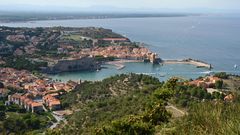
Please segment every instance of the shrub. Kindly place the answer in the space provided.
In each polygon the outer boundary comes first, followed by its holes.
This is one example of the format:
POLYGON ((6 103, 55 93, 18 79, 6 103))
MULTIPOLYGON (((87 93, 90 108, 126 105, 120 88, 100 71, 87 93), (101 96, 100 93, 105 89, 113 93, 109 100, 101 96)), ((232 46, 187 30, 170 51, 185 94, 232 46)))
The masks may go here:
POLYGON ((228 79, 229 75, 225 72, 219 72, 221 73, 217 73, 213 76, 221 78, 222 79, 228 79))

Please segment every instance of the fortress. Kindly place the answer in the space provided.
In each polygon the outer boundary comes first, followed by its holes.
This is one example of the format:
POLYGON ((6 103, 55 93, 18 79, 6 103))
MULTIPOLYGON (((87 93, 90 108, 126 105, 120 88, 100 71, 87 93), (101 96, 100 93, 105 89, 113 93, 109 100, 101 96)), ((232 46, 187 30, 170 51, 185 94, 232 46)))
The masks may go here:
POLYGON ((43 69, 43 72, 51 74, 54 74, 64 72, 83 71, 87 71, 86 70, 90 71, 94 71, 99 69, 101 68, 100 63, 96 62, 94 58, 90 57, 81 57, 83 58, 75 59, 66 59, 60 60, 54 65, 43 69))

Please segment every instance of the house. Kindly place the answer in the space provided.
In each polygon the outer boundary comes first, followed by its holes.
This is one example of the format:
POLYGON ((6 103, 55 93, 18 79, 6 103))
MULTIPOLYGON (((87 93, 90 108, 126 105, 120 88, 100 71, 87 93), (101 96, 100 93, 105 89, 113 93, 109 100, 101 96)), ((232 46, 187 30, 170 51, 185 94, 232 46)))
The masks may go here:
POLYGON ((75 88, 78 84, 79 83, 69 80, 67 83, 67 85, 72 86, 70 87, 75 88))
POLYGON ((208 88, 214 88, 215 87, 215 83, 220 80, 222 80, 220 78, 212 76, 210 76, 200 79, 195 80, 188 83, 188 85, 190 85, 200 87, 207 89, 208 88))
POLYGON ((19 94, 12 94, 14 95, 9 95, 9 102, 19 105, 26 109, 28 111, 35 112, 39 112, 43 111, 43 107, 42 103, 33 101, 33 100, 28 97, 30 95, 28 94, 23 95, 19 94))
POLYGON ((16 94, 11 95, 10 94, 8 98, 9 102, 20 105, 20 102, 21 94, 16 93, 16 94))
POLYGON ((53 88, 58 91, 60 90, 64 90, 65 84, 63 83, 55 83, 54 85, 53 83, 53 88))
POLYGON ((26 98, 23 103, 23 107, 28 111, 30 111, 31 105, 30 107, 32 100, 28 98, 26 98))
POLYGON ((51 110, 57 110, 61 109, 61 103, 59 99, 58 101, 58 99, 54 97, 55 96, 50 94, 48 95, 47 95, 43 97, 43 101, 47 107, 51 110))
POLYGON ((7 94, 7 89, 1 88, 0 89, 0 98, 5 97, 7 94))
POLYGON ((59 100, 54 100, 49 102, 49 106, 48 106, 50 110, 57 110, 61 109, 61 104, 59 100))
POLYGON ((228 95, 224 97, 224 101, 231 102, 234 100, 234 96, 231 94, 228 95))
POLYGON ((207 88, 207 92, 211 94, 214 94, 212 93, 216 92, 223 93, 217 89, 209 88, 207 88))
POLYGON ((31 111, 34 112, 40 112, 44 111, 43 108, 43 104, 39 102, 32 102, 31 105, 31 111))

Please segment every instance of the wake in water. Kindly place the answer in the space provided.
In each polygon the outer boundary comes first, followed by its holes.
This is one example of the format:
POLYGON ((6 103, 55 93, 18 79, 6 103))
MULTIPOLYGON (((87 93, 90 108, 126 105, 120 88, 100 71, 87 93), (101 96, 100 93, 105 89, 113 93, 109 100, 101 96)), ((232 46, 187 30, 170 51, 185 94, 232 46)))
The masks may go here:
POLYGON ((182 74, 191 75, 195 75, 197 74, 202 75, 200 74, 205 75, 211 75, 215 73, 219 73, 224 72, 231 74, 240 74, 240 71, 205 71, 201 72, 176 72, 162 73, 163 72, 159 73, 152 72, 146 73, 136 73, 136 74, 151 75, 156 75, 164 77, 168 75, 175 75, 179 74, 184 75, 182 74))

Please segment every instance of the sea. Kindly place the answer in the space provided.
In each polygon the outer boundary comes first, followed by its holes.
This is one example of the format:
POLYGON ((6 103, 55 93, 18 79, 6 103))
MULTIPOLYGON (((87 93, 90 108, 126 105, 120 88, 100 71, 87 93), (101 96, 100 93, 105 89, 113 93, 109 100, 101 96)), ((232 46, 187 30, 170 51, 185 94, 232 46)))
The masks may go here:
POLYGON ((115 67, 111 65, 102 65, 106 68, 101 69, 103 70, 93 72, 87 71, 67 73, 63 73, 55 75, 49 75, 51 78, 63 81, 74 80, 76 81, 81 80, 97 81, 117 74, 128 73, 133 73, 150 75, 159 78, 162 82, 174 76, 186 79, 192 79, 212 73, 217 72, 226 72, 231 74, 240 75, 240 15, 211 14, 211 15, 188 16, 180 17, 163 17, 141 18, 126 18, 104 19, 86 19, 64 20, 53 20, 24 22, 0 23, 0 26, 19 27, 50 27, 54 26, 75 27, 101 27, 111 29, 115 32, 119 33, 129 38, 133 41, 145 43, 147 47, 158 54, 161 59, 180 59, 191 58, 201 60, 206 62, 212 64, 213 68, 212 70, 201 68, 196 68, 196 66, 183 64, 159 65, 155 65, 148 63, 125 63, 125 68, 119 70, 115 67))

